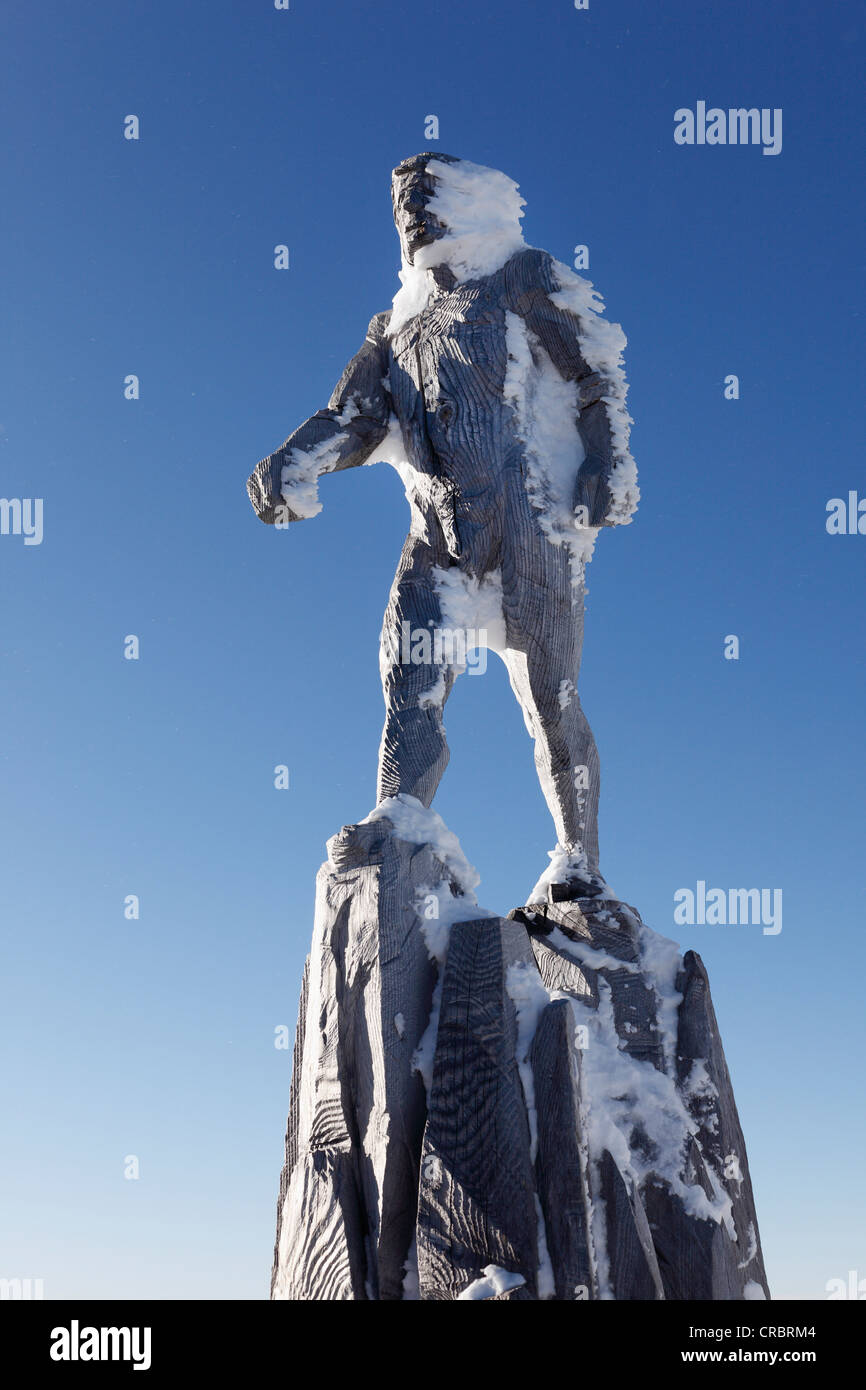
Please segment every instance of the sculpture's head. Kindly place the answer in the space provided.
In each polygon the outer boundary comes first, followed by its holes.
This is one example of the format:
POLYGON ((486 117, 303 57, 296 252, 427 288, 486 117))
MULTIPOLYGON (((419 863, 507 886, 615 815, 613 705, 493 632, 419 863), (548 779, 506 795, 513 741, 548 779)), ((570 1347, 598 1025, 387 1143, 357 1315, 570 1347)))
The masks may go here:
POLYGON ((395 224, 397 229, 404 261, 411 265, 417 250, 444 236, 446 229, 430 207, 436 193, 435 176, 427 170, 428 161, 436 159, 444 163, 459 163, 458 158, 445 154, 427 152, 405 159, 393 170, 391 188, 395 224))
POLYGON ((404 269, 428 270, 436 266, 448 265, 459 280, 489 273, 525 245, 520 225, 524 202, 514 181, 500 171, 440 152, 427 152, 407 158, 392 171, 392 202, 401 248, 404 269))
POLYGON ((524 204, 516 184, 502 172, 445 154, 428 152, 406 159, 392 171, 392 200, 403 260, 399 274, 402 287, 394 299, 388 333, 394 334, 421 311, 428 298, 438 268, 445 268, 448 283, 462 283, 492 275, 525 245, 520 225, 524 204))

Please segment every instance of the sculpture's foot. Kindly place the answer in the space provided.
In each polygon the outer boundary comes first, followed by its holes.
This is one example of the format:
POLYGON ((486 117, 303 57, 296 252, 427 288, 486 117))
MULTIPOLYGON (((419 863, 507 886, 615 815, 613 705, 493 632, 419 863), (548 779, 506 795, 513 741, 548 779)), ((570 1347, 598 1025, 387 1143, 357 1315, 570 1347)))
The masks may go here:
POLYGON ((559 843, 549 854, 550 864, 531 891, 530 903, 543 902, 550 904, 574 902, 582 900, 617 900, 617 896, 608 885, 596 866, 580 845, 563 846, 559 843))
POLYGON ((570 902, 585 899, 615 897, 600 873, 589 871, 571 873, 561 881, 549 883, 547 887, 547 903, 570 902))
POLYGON ((508 919, 520 922, 531 932, 548 932, 553 923, 568 922, 569 915, 566 909, 569 904, 574 904, 577 910, 582 904, 584 913, 600 910, 605 903, 618 904, 616 896, 599 873, 586 869, 571 871, 560 880, 548 883, 544 888, 545 896, 541 897, 537 891, 543 884, 536 885, 536 895, 532 901, 508 913, 508 919), (558 909, 551 914, 551 908, 558 909))
POLYGON ((546 913, 547 903, 532 903, 512 910, 507 915, 507 920, 519 922, 531 932, 540 932, 547 933, 550 929, 550 924, 547 920, 546 913))

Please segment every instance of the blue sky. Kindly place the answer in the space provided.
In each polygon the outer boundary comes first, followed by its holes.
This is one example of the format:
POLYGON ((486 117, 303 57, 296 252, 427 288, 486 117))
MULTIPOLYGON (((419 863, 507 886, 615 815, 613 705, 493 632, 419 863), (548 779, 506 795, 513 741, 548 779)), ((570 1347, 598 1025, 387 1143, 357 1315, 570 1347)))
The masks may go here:
MULTIPOLYGON (((3 1020, 10 1060, 1 1079, 3 1277, 43 1277, 46 1297, 261 1298, 267 1291, 290 1057, 272 1046, 276 1026, 292 1025, 325 839, 371 809, 382 712, 375 644, 408 513, 399 478, 384 465, 324 480, 321 516, 280 533, 260 525, 245 498, 247 473, 326 399, 374 313, 390 306, 399 261, 387 186, 393 164, 430 145, 509 172, 526 196, 525 237, 570 264, 576 243, 590 246, 589 275, 624 328, 642 503, 635 524, 601 536, 591 568, 581 694, 602 755, 601 864, 610 883, 654 927, 705 957, 749 1152, 771 1288, 776 1296, 822 1297, 827 1279, 866 1274, 863 1180, 864 536, 828 536, 826 501, 865 488, 862 419, 862 10, 853 4, 671 3, 453 0, 434 6, 293 0, 290 11, 210 0, 68 6, 52 1, 0 17, 3 309, 9 353, 0 385, 0 493, 45 501, 42 545, 2 535, 3 1020), (783 149, 676 146, 673 111, 697 103, 783 109, 783 149), (673 925, 673 893, 702 879, 712 886, 782 888, 783 929, 673 925), (290 246, 291 270, 273 269, 275 244, 290 246), (290 766, 290 790, 273 789, 275 764, 290 766), (125 635, 140 637, 140 660, 123 660, 125 635), (725 635, 740 636, 740 660, 723 659, 725 635), (723 399, 726 374, 740 376, 740 400, 723 399), (126 374, 140 376, 141 399, 124 400, 126 374), (122 138, 128 113, 140 116, 140 140, 122 138), (140 920, 124 919, 125 895, 140 896, 140 920), (428 114, 440 118, 439 144, 423 136, 428 114), (140 1180, 123 1179, 129 1154, 139 1158, 140 1180)), ((435 804, 482 875, 481 902, 503 912, 525 900, 554 842, 521 717, 498 661, 483 678, 459 680, 446 714, 452 761, 435 804)))

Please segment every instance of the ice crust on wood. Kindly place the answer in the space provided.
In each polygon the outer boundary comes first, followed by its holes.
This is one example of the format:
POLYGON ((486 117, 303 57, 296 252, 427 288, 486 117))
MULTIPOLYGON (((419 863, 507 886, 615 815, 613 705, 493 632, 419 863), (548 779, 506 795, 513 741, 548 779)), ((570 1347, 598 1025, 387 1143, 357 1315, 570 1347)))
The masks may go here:
POLYGON ((699 957, 646 928, 634 909, 611 898, 532 903, 504 919, 478 906, 477 875, 439 816, 402 795, 333 837, 318 877, 315 927, 299 1009, 272 1281, 274 1299, 447 1300, 749 1299, 768 1295, 744 1142, 704 969, 699 957))

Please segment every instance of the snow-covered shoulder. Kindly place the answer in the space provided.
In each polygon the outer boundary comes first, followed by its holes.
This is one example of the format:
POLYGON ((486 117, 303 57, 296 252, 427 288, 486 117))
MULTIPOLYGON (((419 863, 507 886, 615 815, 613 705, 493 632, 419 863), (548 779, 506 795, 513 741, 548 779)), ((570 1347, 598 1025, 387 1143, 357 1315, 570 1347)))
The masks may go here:
POLYGON ((554 288, 550 295, 551 303, 576 316, 581 354, 589 366, 605 378, 609 389, 602 398, 607 409, 614 465, 609 481, 613 501, 607 520, 616 524, 628 524, 636 510, 639 499, 636 465, 629 448, 631 418, 626 407, 628 384, 624 371, 623 354, 627 341, 621 325, 604 318, 605 303, 590 281, 578 275, 562 262, 550 257, 550 267, 554 288))

